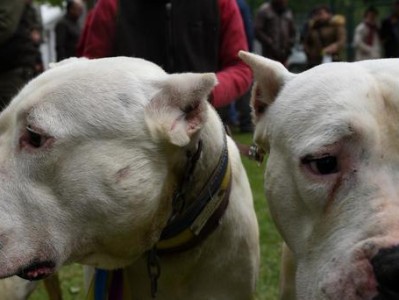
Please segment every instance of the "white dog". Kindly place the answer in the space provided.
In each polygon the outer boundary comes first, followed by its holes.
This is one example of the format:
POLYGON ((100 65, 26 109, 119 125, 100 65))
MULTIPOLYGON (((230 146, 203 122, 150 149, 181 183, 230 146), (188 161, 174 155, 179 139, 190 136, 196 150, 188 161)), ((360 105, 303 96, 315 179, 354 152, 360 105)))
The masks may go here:
POLYGON ((0 278, 16 275, 29 280, 45 278, 66 263, 77 262, 105 269, 124 268, 125 282, 134 299, 151 299, 153 292, 157 299, 251 299, 254 292, 259 262, 258 227, 248 180, 235 145, 225 134, 223 127, 216 113, 206 101, 216 82, 215 74, 166 74, 161 68, 144 60, 121 57, 95 60, 75 59, 62 62, 29 83, 13 100, 0 116, 0 243, 1 247, 0 278))
POLYGON ((265 188, 272 215, 280 233, 291 251, 285 252, 285 268, 282 298, 306 300, 323 299, 399 299, 399 90, 399 60, 379 60, 354 63, 335 63, 322 65, 297 75, 291 74, 279 63, 244 52, 239 55, 253 69, 256 82, 254 86, 252 101, 256 125, 254 139, 258 146, 269 154, 265 176, 265 188))
POLYGON ((26 300, 31 294, 37 286, 37 282, 29 281, 20 278, 16 276, 15 276, 0 280, 0 300, 26 300))

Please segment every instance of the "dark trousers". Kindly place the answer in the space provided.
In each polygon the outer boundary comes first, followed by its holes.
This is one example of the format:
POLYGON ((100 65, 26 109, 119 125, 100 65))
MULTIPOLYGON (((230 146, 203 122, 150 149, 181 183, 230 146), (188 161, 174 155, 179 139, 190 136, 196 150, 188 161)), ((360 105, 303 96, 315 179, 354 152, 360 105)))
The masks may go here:
POLYGON ((224 124, 229 126, 236 127, 238 126, 241 132, 252 132, 253 128, 250 103, 251 89, 242 96, 230 105, 217 109, 217 111, 224 124), (237 119, 233 116, 232 111, 234 111, 234 116, 236 113, 238 117, 237 119))
POLYGON ((251 89, 248 91, 241 97, 236 101, 235 106, 238 113, 238 119, 239 127, 241 132, 251 132, 253 131, 253 127, 251 114, 250 99, 251 93, 251 89))

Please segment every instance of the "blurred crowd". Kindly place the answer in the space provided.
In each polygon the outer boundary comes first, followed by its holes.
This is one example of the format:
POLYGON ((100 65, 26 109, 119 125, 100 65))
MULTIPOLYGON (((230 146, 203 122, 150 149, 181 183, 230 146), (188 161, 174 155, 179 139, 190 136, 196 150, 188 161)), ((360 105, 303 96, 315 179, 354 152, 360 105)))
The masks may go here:
MULTIPOLYGON (((328 5, 324 4, 317 5, 309 12, 308 17, 299 30, 299 42, 306 55, 306 68, 311 68, 322 63, 347 60, 345 50, 349 47, 353 47, 354 53, 354 60, 358 60, 399 57, 399 1, 394 1, 392 5, 391 13, 380 22, 378 8, 370 6, 364 10, 362 20, 354 30, 352 41, 348 39, 345 15, 333 12, 328 5)), ((287 0, 272 0, 262 5, 257 11, 255 17, 255 35, 262 46, 262 56, 277 60, 286 65, 297 37, 293 13, 289 8, 287 0)))
MULTIPOLYGON (((287 0, 268 0, 253 12, 245 0, 100 0, 96 1, 66 0, 64 7, 64 14, 55 27, 57 61, 74 56, 97 58, 123 55, 147 59, 161 66, 168 72, 216 72, 219 83, 210 96, 209 101, 217 110, 225 123, 237 127, 243 132, 252 132, 252 126, 249 105, 249 92, 252 82, 251 70, 236 57, 239 50, 254 51, 254 44, 261 45, 260 55, 280 62, 289 68, 289 59, 295 46, 301 45, 306 57, 305 69, 324 63, 346 60, 345 49, 350 45, 354 50, 354 59, 359 60, 392 57, 399 57, 399 1, 392 2, 391 14, 379 21, 378 8, 368 7, 364 12, 363 19, 355 28, 352 41, 348 40, 346 21, 344 15, 332 11, 328 5, 320 4, 311 10, 306 21, 299 27, 287 0)), ((0 0, 0 104, 3 108, 25 83, 43 71, 39 46, 43 41, 41 20, 31 0, 0 0)))

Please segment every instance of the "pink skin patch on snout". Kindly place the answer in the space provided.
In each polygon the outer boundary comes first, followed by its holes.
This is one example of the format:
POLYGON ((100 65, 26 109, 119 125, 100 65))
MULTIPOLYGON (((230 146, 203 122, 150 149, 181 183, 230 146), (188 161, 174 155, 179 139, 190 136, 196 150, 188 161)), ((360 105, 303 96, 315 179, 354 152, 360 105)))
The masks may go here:
POLYGON ((369 261, 368 260, 364 260, 359 262, 355 265, 355 269, 362 270, 360 271, 362 272, 353 274, 353 278, 354 282, 357 287, 357 295, 361 295, 366 296, 375 295, 377 292, 377 283, 374 274, 373 269, 369 261))
POLYGON ((322 285, 321 290, 326 299, 346 299, 350 300, 359 299, 373 299, 378 294, 377 289, 377 283, 374 276, 372 267, 367 259, 362 260, 336 268, 335 270, 332 266, 328 269, 332 272, 327 278, 328 278, 322 285))
POLYGON ((26 280, 30 280, 30 281, 43 279, 51 275, 55 272, 55 268, 56 266, 54 262, 52 261, 45 261, 43 262, 35 262, 25 267, 18 273, 16 275, 26 280))

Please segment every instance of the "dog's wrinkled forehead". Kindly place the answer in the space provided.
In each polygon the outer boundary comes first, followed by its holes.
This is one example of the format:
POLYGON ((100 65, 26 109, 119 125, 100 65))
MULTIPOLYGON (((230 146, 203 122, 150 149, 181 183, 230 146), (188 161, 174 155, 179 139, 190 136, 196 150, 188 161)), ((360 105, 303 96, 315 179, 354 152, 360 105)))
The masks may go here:
POLYGON ((358 128, 367 129, 364 124, 374 123, 383 111, 384 102, 380 87, 377 80, 370 73, 354 64, 350 65, 335 64, 330 66, 320 66, 297 76, 283 87, 275 102, 270 106, 267 117, 273 125, 269 130, 270 135, 289 142, 319 143, 320 145, 332 143, 347 135, 354 134, 358 128), (315 141, 308 141, 310 136, 315 141))
POLYGON ((143 119, 142 109, 156 92, 155 83, 166 76, 165 72, 158 66, 140 59, 115 58, 111 61, 107 59, 93 60, 75 60, 57 65, 27 85, 13 101, 7 109, 7 114, 17 115, 17 118, 26 118, 31 122, 41 122, 40 126, 45 126, 47 130, 55 129, 59 132, 48 132, 55 135, 62 134, 61 130, 70 131, 83 122, 93 125, 85 128, 92 128, 98 130, 109 130, 114 132, 126 122, 143 119), (54 122, 61 122, 63 126, 52 126, 54 122), (68 122, 62 121, 68 118, 68 122))

